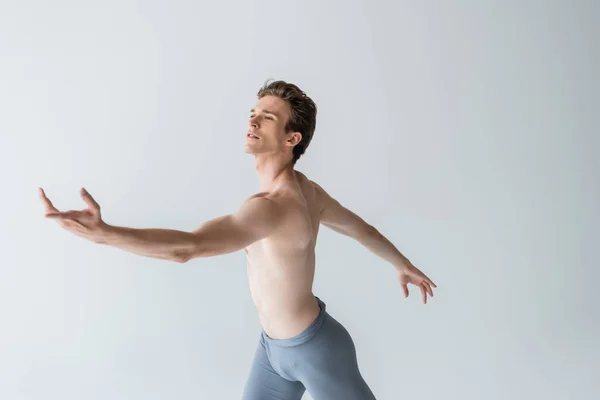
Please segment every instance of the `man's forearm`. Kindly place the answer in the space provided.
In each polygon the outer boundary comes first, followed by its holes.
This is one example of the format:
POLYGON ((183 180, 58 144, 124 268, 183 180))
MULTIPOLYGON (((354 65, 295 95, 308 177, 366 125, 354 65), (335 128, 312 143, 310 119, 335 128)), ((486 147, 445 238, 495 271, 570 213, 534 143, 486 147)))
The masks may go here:
POLYGON ((395 268, 399 270, 410 264, 410 262, 393 244, 374 227, 370 227, 366 233, 357 238, 358 241, 373 253, 392 264, 395 268))
POLYGON ((166 229, 138 229, 108 225, 104 225, 95 242, 119 248, 123 250, 144 256, 178 262, 184 262, 188 260, 196 243, 196 237, 191 233, 182 231, 166 229))

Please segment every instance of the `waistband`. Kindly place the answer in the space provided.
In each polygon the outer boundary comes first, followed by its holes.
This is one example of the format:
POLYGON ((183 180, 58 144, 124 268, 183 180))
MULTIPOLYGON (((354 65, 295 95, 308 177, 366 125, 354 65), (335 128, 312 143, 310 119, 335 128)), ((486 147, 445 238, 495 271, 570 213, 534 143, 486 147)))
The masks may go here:
POLYGON ((320 308, 320 312, 313 322, 299 334, 293 337, 284 339, 274 339, 269 337, 263 329, 262 333, 262 337, 267 344, 283 347, 291 347, 300 345, 311 339, 320 329, 324 321, 326 314, 326 305, 318 296, 314 296, 320 308))

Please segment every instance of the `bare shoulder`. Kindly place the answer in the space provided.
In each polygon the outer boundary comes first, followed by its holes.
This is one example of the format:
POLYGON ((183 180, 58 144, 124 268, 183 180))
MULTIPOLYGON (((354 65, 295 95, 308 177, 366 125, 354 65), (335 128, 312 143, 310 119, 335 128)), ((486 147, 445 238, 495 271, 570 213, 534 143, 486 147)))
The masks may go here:
POLYGON ((243 202, 238 211, 239 214, 248 215, 252 214, 253 219, 275 219, 280 217, 283 215, 284 209, 281 202, 276 199, 271 193, 261 192, 262 193, 257 193, 250 196, 243 202))
POLYGON ((246 199, 245 202, 253 202, 255 199, 257 203, 261 203, 263 201, 260 199, 269 200, 269 192, 260 192, 258 193, 253 194, 246 199))
POLYGON ((322 191, 324 191, 323 190, 320 185, 319 185, 314 181, 309 178, 304 174, 301 172, 296 170, 296 173, 299 177, 301 181, 301 185, 303 183, 308 185, 312 187, 315 191, 315 192, 322 191))
POLYGON ((329 198, 328 193, 318 183, 311 179, 310 179, 303 174, 298 172, 307 185, 308 185, 312 188, 314 195, 314 199, 319 210, 320 213, 324 208, 329 198))
POLYGON ((309 181, 313 187, 313 188, 317 194, 326 194, 325 190, 317 183, 315 181, 311 180, 309 180, 309 181))

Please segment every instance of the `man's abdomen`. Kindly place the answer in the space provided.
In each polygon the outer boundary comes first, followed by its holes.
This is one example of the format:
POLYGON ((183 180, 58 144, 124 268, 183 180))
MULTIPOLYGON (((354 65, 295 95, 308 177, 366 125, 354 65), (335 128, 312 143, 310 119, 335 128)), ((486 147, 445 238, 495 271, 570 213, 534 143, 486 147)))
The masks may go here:
POLYGON ((312 284, 314 273, 314 268, 299 267, 288 271, 289 265, 280 269, 276 269, 272 267, 259 267, 248 264, 248 275, 251 295, 258 312, 262 328, 273 337, 282 338, 294 336, 303 330, 315 319, 319 312, 319 308, 312 292, 312 284))

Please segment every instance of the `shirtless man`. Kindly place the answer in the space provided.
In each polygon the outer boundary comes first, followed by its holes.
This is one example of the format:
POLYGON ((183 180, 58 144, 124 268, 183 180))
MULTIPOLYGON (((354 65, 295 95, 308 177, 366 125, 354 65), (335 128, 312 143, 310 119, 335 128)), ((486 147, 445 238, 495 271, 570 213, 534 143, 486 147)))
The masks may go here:
POLYGON ((251 111, 245 142, 245 152, 254 155, 261 191, 250 197, 233 213, 208 221, 192 232, 163 229, 135 229, 108 225, 101 218, 100 207, 85 189, 81 189, 81 196, 88 206, 86 210, 61 212, 54 207, 40 187, 40 197, 45 207, 46 217, 56 219, 61 226, 75 234, 99 244, 109 245, 144 256, 184 263, 196 258, 216 256, 244 249, 247 255, 247 271, 252 299, 257 309, 262 331, 243 394, 243 400, 300 399, 306 389, 315 400, 365 400, 376 398, 359 372, 354 344, 346 329, 325 310, 325 303, 312 292, 315 263, 315 247, 320 224, 354 239, 391 264, 396 270, 405 297, 409 295, 407 283, 420 288, 423 304, 436 285, 407 259, 377 230, 333 198, 321 187, 293 168, 308 146, 316 126, 316 104, 295 85, 281 81, 264 84, 257 93, 258 101, 251 111))

